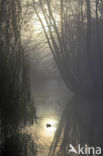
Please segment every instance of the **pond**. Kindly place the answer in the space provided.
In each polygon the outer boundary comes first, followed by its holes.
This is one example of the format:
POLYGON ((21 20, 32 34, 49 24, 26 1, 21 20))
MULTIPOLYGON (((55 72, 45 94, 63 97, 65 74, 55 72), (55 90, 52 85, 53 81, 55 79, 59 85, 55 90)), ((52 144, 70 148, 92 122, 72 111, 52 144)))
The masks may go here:
POLYGON ((37 119, 37 124, 34 124, 31 128, 32 137, 33 137, 36 144, 37 144, 38 150, 38 156, 47 156, 48 154, 49 148, 52 142, 56 129, 57 129, 59 120, 64 107, 71 95, 71 94, 66 88, 62 80, 50 79, 45 81, 35 89, 36 88, 32 88, 32 95, 34 98, 37 111, 38 121, 37 119))

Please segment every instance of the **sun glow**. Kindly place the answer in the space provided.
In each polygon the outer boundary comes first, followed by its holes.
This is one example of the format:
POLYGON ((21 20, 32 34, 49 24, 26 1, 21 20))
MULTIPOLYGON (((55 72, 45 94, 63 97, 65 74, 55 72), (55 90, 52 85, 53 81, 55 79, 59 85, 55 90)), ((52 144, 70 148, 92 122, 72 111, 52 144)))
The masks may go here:
MULTIPOLYGON (((34 19, 35 23, 34 21, 34 27, 36 31, 37 32, 41 32, 42 30, 42 26, 36 15, 35 14, 34 19)), ((46 31, 48 31, 49 30, 45 19, 42 13, 39 13, 39 17, 40 17, 42 21, 46 31)))
POLYGON ((57 121, 54 119, 45 119, 43 125, 44 126, 45 136, 48 136, 53 137, 55 132, 57 128, 57 121))
MULTIPOLYGON (((34 23, 34 27, 37 33, 38 32, 39 33, 43 31, 42 26, 39 20, 36 15, 33 17, 33 18, 35 22, 34 23)), ((40 17, 43 24, 47 33, 49 30, 48 25, 44 16, 42 13, 39 13, 39 17, 40 17)), ((56 24, 59 25, 60 18, 59 15, 54 13, 53 15, 55 20, 56 24)), ((51 25, 51 30, 53 31, 54 30, 53 25, 52 23, 51 25)), ((48 23, 50 22, 49 20, 48 23)))

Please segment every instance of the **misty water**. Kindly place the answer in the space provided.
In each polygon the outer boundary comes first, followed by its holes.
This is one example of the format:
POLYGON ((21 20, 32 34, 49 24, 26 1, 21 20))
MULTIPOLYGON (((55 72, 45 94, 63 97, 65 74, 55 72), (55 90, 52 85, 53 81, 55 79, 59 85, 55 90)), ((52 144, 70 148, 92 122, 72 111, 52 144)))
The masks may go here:
POLYGON ((31 132, 35 142, 37 143, 38 151, 38 156, 47 156, 48 154, 49 148, 53 139, 56 129, 57 129, 59 120, 63 109, 68 100, 71 96, 71 93, 67 90, 63 81, 62 80, 54 79, 47 79, 49 80, 45 80, 41 83, 38 83, 38 87, 36 89, 32 87, 32 96, 34 97, 36 106, 38 119, 36 124, 31 127, 31 132), (51 127, 46 127, 47 124, 51 124, 51 127))

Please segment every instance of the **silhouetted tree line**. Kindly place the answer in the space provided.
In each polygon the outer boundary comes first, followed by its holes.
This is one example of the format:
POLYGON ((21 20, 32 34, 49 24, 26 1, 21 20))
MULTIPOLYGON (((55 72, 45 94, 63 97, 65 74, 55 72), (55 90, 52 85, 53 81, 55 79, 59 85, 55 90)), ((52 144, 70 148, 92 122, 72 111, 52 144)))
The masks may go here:
POLYGON ((103 145, 103 133, 102 135, 103 128, 102 124, 103 110, 103 52, 103 43, 102 45, 103 37, 103 0, 68 0, 70 1, 63 0, 59 0, 54 4, 52 0, 39 0, 38 3, 33 0, 33 7, 36 14, 41 24, 50 49, 54 57, 56 63, 64 81, 68 89, 72 91, 75 96, 70 100, 65 109, 61 118, 60 123, 58 128, 53 142, 51 148, 50 155, 55 155, 58 148, 57 155, 64 156, 68 155, 68 147, 71 142, 75 147, 78 143, 92 145, 103 145), (39 13, 40 11, 43 15, 46 23, 48 27, 48 32, 46 29, 43 21, 39 13), (58 23, 56 22, 55 13, 59 15, 60 18, 58 23))
MULTIPOLYGON (((21 44, 21 36, 20 32, 21 26, 21 14, 22 10, 20 0, 0 0, 0 141, 1 149, 0 147, 1 154, 7 156, 5 155, 24 155, 26 156, 26 150, 32 150, 27 148, 28 140, 29 139, 30 142, 30 138, 31 139, 29 135, 20 134, 20 130, 27 125, 33 124, 35 119, 36 112, 35 111, 34 103, 31 97, 30 86, 30 79, 29 75, 30 69, 30 62, 26 55, 25 57, 25 52, 21 44), (20 151, 22 147, 22 154, 20 151)), ((31 143, 33 147, 34 145, 33 140, 31 140, 31 143)), ((33 151, 35 154, 34 150, 34 148, 33 151)))

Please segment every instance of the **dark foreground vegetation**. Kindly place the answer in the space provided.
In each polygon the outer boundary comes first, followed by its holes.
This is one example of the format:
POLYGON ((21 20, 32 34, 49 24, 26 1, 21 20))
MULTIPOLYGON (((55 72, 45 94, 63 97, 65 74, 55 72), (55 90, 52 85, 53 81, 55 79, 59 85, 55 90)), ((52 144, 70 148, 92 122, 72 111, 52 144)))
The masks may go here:
POLYGON ((30 86, 30 80, 29 76, 30 66, 30 62, 26 55, 25 57, 25 52, 21 44, 21 37, 20 33, 21 23, 21 12, 22 10, 20 0, 0 0, 0 154, 4 156, 18 156, 35 155, 34 141, 32 140, 30 135, 26 134, 21 134, 21 129, 27 125, 33 124, 34 123, 35 115, 35 110, 33 101, 31 97, 30 86))

